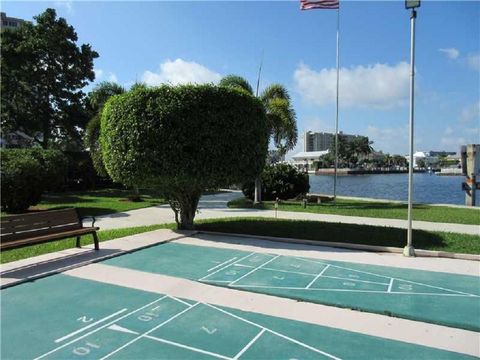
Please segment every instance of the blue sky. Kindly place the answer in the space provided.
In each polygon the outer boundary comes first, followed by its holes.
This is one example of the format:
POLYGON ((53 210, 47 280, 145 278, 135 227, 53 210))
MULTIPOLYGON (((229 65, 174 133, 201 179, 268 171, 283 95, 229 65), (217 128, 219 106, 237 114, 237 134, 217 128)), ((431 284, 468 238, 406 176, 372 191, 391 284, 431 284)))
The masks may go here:
MULTIPOLYGON (((319 131, 333 131, 335 118, 335 64, 336 10, 300 11, 298 1, 266 2, 249 1, 221 2, 107 2, 66 1, 46 2, 23 2, 3 1, 2 10, 9 16, 31 19, 48 7, 52 7, 76 29, 81 43, 89 43, 101 55, 95 62, 97 81, 112 80, 128 87, 135 81, 144 81, 153 85, 165 82, 175 84, 185 82, 216 82, 220 77, 231 73, 241 75, 255 85, 262 51, 264 55, 261 89, 271 83, 282 83, 289 89, 297 116, 299 134, 306 130, 319 131)), ((408 152, 408 98, 410 33, 409 12, 405 10, 403 1, 342 1, 340 13, 341 28, 340 43, 340 131, 369 136, 376 150, 404 154, 408 152)), ((416 53, 416 150, 439 150, 458 151, 460 143, 480 143, 480 1, 423 1, 418 11, 416 53)), ((300 151, 303 143, 300 135, 296 151, 300 151)))

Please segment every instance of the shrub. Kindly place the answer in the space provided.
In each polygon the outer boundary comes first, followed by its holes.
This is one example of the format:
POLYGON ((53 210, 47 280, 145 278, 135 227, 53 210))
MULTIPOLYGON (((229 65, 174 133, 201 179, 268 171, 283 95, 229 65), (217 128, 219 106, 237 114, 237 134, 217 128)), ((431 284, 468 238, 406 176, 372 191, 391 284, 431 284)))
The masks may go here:
POLYGON ((26 211, 30 205, 35 205, 40 201, 42 193, 46 190, 58 190, 63 187, 65 180, 67 165, 67 160, 63 153, 57 150, 27 149, 1 149, 2 162, 1 171, 1 205, 3 210, 12 213, 17 213, 26 211))
POLYGON ((37 159, 33 156, 31 151, 20 149, 1 149, 2 164, 1 169, 1 205, 3 210, 12 213, 17 213, 25 211, 30 205, 34 205, 39 202, 43 189, 42 167, 37 159))
MULTIPOLYGON (((278 197, 280 199, 285 200, 294 198, 300 195, 306 194, 310 189, 308 174, 299 172, 295 167, 287 164, 278 164, 266 166, 261 176, 262 186, 262 200, 274 200, 278 197)), ((247 198, 253 199, 255 186, 253 181, 249 181, 243 184, 242 191, 247 198)))
POLYGON ((156 187, 169 202, 175 213, 175 218, 179 227, 186 229, 193 228, 193 221, 200 196, 205 189, 227 187, 232 184, 245 181, 258 175, 265 164, 269 133, 265 112, 260 101, 247 93, 238 90, 210 85, 199 85, 171 86, 166 85, 156 88, 137 87, 127 93, 110 98, 105 105, 102 113, 100 139, 103 159, 106 170, 113 180, 131 186, 156 187))
POLYGON ((56 150, 30 149, 33 156, 39 163, 42 168, 43 190, 46 191, 58 191, 63 189, 65 183, 68 165, 68 159, 60 150, 56 150))

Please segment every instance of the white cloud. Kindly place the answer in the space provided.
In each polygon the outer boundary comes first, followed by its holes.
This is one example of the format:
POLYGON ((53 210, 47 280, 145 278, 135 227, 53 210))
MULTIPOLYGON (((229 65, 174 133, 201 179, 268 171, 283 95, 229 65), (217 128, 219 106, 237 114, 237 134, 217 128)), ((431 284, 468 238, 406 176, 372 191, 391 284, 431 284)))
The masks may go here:
POLYGON ((98 80, 102 78, 104 71, 101 69, 94 69, 95 76, 96 80, 98 80))
POLYGON ((110 72, 108 77, 107 80, 107 81, 112 82, 118 83, 118 79, 116 75, 114 73, 110 72))
POLYGON ((467 140, 463 137, 460 137, 450 136, 448 137, 442 137, 440 143, 445 146, 449 147, 449 149, 458 149, 462 145, 463 145, 467 144, 467 140))
POLYGON ((195 62, 189 62, 179 58, 173 61, 167 60, 161 64, 159 72, 145 71, 142 77, 142 81, 149 85, 155 86, 164 83, 168 83, 174 85, 181 84, 194 83, 198 84, 205 83, 216 83, 221 79, 221 75, 195 62))
POLYGON ((60 0, 54 2, 55 7, 59 8, 63 8, 66 10, 67 14, 73 14, 74 12, 73 4, 73 0, 60 0))
POLYGON ((445 129, 444 133, 445 135, 449 135, 453 134, 454 130, 449 126, 445 129))
POLYGON ((460 54, 459 50, 455 48, 440 48, 442 49, 438 49, 438 51, 444 53, 448 58, 453 60, 458 58, 460 54))
MULTIPOLYGON (((406 154, 408 151, 408 126, 391 128, 380 128, 375 126, 369 125, 366 130, 365 133, 373 143, 373 148, 377 150, 381 150, 386 153, 395 154, 406 154)), ((418 145, 422 142, 420 138, 416 138, 415 144, 418 145)))
POLYGON ((467 56, 467 63, 470 68, 474 70, 480 71, 480 54, 471 54, 467 56))
MULTIPOLYGON (((396 65, 379 64, 340 69, 340 105, 345 106, 353 106, 383 108, 389 108, 406 104, 409 92, 409 64, 402 62, 396 65)), ((304 64, 300 64, 294 72, 294 79, 297 90, 306 102, 321 105, 335 102, 336 96, 336 68, 331 68, 318 71, 313 70, 304 64)))
POLYGON ((480 121, 480 100, 472 105, 464 107, 461 111, 460 115, 460 119, 459 119, 461 123, 467 123, 473 121, 473 120, 480 121))
POLYGON ((118 83, 118 79, 115 73, 111 72, 110 71, 107 76, 107 73, 102 69, 100 69, 96 68, 98 69, 94 69, 95 76, 95 80, 98 81, 105 81, 118 83))

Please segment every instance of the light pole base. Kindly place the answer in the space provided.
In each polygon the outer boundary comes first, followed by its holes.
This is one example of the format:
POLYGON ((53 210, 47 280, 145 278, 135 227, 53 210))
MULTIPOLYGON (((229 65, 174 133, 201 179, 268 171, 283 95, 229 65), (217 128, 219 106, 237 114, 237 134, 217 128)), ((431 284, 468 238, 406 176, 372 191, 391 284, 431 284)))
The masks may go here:
POLYGON ((403 255, 407 257, 415 257, 415 250, 413 246, 408 246, 408 245, 404 247, 403 251, 403 255))

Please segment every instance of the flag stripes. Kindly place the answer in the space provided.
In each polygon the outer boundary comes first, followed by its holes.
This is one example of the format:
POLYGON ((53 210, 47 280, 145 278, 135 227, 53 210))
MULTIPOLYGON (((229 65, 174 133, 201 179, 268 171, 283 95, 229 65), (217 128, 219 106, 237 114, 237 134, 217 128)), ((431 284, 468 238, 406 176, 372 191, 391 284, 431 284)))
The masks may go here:
POLYGON ((320 9, 339 9, 339 0, 302 0, 300 1, 301 5, 301 10, 320 9))

